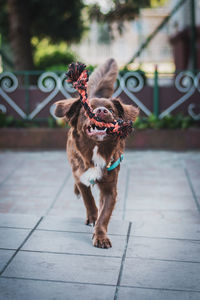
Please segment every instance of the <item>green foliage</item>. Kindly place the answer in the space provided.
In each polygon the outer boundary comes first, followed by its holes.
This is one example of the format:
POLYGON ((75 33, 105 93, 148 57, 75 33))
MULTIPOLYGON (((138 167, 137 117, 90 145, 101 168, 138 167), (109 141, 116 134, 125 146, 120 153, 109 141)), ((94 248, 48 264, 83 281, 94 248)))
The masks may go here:
POLYGON ((71 51, 65 42, 61 42, 60 44, 52 44, 49 39, 38 40, 35 36, 32 40, 32 44, 35 50, 34 53, 34 63, 37 69, 40 70, 64 71, 66 70, 68 64, 72 62, 72 61, 76 61, 77 59, 76 55, 71 51))
POLYGON ((96 69, 97 65, 87 65, 86 69, 89 71, 89 75, 96 69))
MULTIPOLYGON (((51 39, 51 41, 55 42, 63 40, 68 41, 79 41, 84 28, 82 19, 81 15, 83 6, 82 0, 70 1, 72 0, 59 0, 59 2, 51 0, 29 0, 27 1, 29 17, 31 21, 30 24, 30 28, 31 36, 36 36, 41 39, 47 37, 51 39)), ((8 12, 9 4, 7 0, 0 0, 0 22, 1 32, 3 33, 4 37, 8 36, 8 12)))
POLYGON ((9 26, 7 12, 7 5, 6 0, 0 0, 0 27, 1 31, 0 29, 2 35, 4 35, 8 34, 8 28, 9 26))
POLYGON ((156 7, 165 5, 168 0, 150 0, 150 6, 152 7, 156 7))
POLYGON ((107 22, 109 23, 114 22, 118 22, 119 28, 119 32, 124 29, 122 27, 121 29, 122 22, 126 20, 132 20, 136 18, 139 13, 139 10, 142 8, 151 7, 155 7, 164 5, 167 1, 168 0, 123 0, 125 1, 111 0, 113 1, 109 1, 108 9, 103 8, 103 6, 101 6, 100 1, 97 5, 97 3, 89 5, 88 8, 89 17, 92 19, 96 19, 99 22, 107 22))
MULTIPOLYGON (((183 116, 182 114, 178 114, 174 116, 170 115, 166 116, 162 119, 159 119, 153 114, 148 117, 141 117, 137 118, 136 122, 134 122, 134 128, 141 129, 149 129, 147 128, 154 129, 186 129, 192 127, 200 127, 200 121, 194 121, 191 117, 187 116, 183 116)), ((65 123, 62 119, 55 120, 52 116, 49 116, 47 120, 20 120, 16 119, 12 116, 8 116, 0 112, 0 128, 4 127, 27 128, 38 127, 61 128, 65 127, 69 128, 69 125, 65 123)))
POLYGON ((56 122, 54 118, 50 116, 49 118, 48 116, 48 127, 51 128, 55 128, 56 126, 56 122))
POLYGON ((161 119, 158 118, 153 114, 148 117, 139 117, 134 124, 134 127, 140 129, 145 129, 149 128, 154 129, 175 129, 179 128, 184 129, 191 127, 198 127, 200 126, 200 122, 198 121, 193 120, 191 117, 180 114, 174 115, 176 116, 168 115, 161 119))
MULTIPOLYGON (((30 43, 31 37, 36 37, 40 40, 47 38, 53 43, 58 43, 62 41, 69 42, 79 42, 85 28, 82 19, 82 10, 84 6, 82 0, 70 1, 72 0, 59 0, 59 2, 51 0, 42 0, 14 1, 0 0, 0 32, 3 38, 4 44, 9 44, 9 37, 12 37, 12 43, 10 43, 12 53, 15 58, 14 68, 18 70, 31 69, 33 68, 31 47, 30 43), (23 45, 23 54, 16 45, 23 45), (17 19, 17 27, 8 23, 14 23, 17 19)), ((47 57, 41 58, 40 64, 35 66, 38 68, 46 69, 47 62, 52 61, 50 68, 55 67, 60 70, 63 70, 63 60, 66 59, 64 63, 65 64, 75 56, 68 50, 65 56, 60 54, 59 51, 53 55, 48 54, 47 57)), ((4 55, 4 63, 8 60, 7 55, 4 55)), ((47 51, 48 47, 43 49, 47 51)))
POLYGON ((82 9, 84 6, 81 0, 72 1, 70 0, 59 0, 59 2, 51 0, 29 0, 30 4, 32 29, 32 34, 41 38, 46 37, 50 37, 52 41, 59 41, 63 40, 68 41, 79 41, 83 30, 84 29, 81 14, 82 9))
MULTIPOLYGON (((45 127, 54 128, 63 127, 63 124, 60 124, 55 121, 51 115, 46 121, 44 120, 29 120, 17 119, 12 116, 8 116, 0 112, 0 128, 32 128, 45 127)), ((66 124, 65 127, 67 126, 66 124)))

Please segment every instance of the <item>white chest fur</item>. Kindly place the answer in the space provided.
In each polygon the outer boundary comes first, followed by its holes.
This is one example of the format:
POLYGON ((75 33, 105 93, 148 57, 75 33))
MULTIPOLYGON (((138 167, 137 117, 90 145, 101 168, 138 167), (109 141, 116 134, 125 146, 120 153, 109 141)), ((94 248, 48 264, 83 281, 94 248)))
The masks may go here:
POLYGON ((98 154, 98 146, 95 146, 93 150, 93 153, 92 160, 94 164, 94 167, 88 169, 87 171, 82 174, 80 179, 82 183, 86 185, 86 186, 90 186, 91 182, 91 181, 100 180, 102 176, 102 171, 106 164, 106 163, 102 156, 98 154))

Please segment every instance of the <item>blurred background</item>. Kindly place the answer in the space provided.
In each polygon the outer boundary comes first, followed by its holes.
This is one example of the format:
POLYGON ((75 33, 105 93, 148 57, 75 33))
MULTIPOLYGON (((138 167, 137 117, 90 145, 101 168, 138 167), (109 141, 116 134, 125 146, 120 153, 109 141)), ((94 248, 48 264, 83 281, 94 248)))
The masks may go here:
POLYGON ((68 64, 78 60, 84 62, 90 71, 110 57, 115 58, 119 66, 119 77, 116 83, 114 96, 120 97, 126 103, 133 103, 140 107, 141 114, 134 126, 141 129, 150 128, 178 128, 199 127, 200 113, 200 72, 200 0, 81 0, 73 1, 31 0, 27 1, 11 0, 0 0, 0 127, 19 127, 44 126, 55 127, 64 126, 63 122, 56 119, 54 115, 54 101, 75 96, 75 91, 65 82, 65 74, 68 64))

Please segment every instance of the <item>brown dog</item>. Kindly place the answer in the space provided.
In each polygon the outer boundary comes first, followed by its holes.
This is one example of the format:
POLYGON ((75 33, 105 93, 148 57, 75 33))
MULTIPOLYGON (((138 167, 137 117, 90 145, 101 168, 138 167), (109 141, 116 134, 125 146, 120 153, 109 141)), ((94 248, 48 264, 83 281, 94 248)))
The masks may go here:
MULTIPOLYGON (((68 136, 67 145, 67 152, 69 161, 71 165, 75 181, 75 194, 81 194, 86 208, 86 225, 95 224, 93 239, 93 245, 102 248, 109 248, 112 246, 107 234, 107 227, 116 202, 118 173, 120 168, 120 164, 112 170, 107 170, 109 166, 116 162, 120 158, 125 146, 125 141, 107 134, 106 130, 98 130, 90 121, 87 117, 79 99, 69 99, 56 102, 55 116, 60 117, 65 117, 71 126, 68 136), (100 190, 100 206, 98 211, 91 190, 91 185, 97 183, 100 190)), ((113 86, 118 74, 118 69, 115 60, 109 59, 106 63, 95 70, 90 77, 88 84, 88 94, 89 100, 95 114, 105 121, 110 122, 116 119, 130 120, 135 121, 138 114, 139 110, 131 105, 125 105, 118 99, 111 98, 114 90, 113 86)))

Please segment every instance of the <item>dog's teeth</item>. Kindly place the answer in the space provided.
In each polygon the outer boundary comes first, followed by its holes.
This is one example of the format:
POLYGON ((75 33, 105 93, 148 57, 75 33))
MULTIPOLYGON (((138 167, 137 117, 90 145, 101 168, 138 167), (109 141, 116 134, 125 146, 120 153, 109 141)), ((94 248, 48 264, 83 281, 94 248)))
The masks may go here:
POLYGON ((93 123, 91 126, 90 125, 88 129, 90 133, 106 133, 107 128, 103 128, 105 129, 98 127, 96 127, 93 123))

